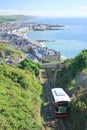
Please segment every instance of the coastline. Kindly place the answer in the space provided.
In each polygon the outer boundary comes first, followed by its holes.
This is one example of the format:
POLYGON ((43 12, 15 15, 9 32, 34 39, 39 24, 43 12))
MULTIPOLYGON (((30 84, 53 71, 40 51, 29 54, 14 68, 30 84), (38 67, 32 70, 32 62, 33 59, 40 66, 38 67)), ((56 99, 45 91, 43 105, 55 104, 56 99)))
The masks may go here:
MULTIPOLYGON (((27 35, 27 33, 32 32, 32 30, 28 31, 30 30, 26 31, 23 32, 22 30, 21 32, 19 31, 15 31, 14 33, 14 31, 12 32, 20 37, 24 38, 25 39, 32 44, 38 47, 43 48, 47 46, 42 43, 44 40, 42 40, 42 42, 38 40, 34 40, 30 39, 29 38, 27 35)), ((62 55, 61 56, 60 58, 62 61, 67 59, 67 57, 62 55)), ((50 41, 49 40, 49 42, 50 42, 50 41)))
MULTIPOLYGON (((33 44, 42 48, 45 47, 47 46, 45 45, 40 41, 34 40, 29 39, 27 36, 27 34, 28 32, 24 34, 25 39, 32 43, 33 44)), ((61 56, 60 58, 62 61, 67 59, 67 57, 62 55, 61 56)), ((46 40, 41 40, 44 41, 46 40)), ((49 40, 49 42, 50 42, 50 41, 49 40)))
POLYGON ((37 40, 33 40, 28 38, 27 35, 27 33, 32 32, 32 30, 28 31, 30 30, 26 31, 22 32, 24 31, 18 31, 14 30, 11 32, 16 35, 25 39, 32 44, 43 48, 44 47, 46 47, 43 43, 37 40))
POLYGON ((33 40, 28 38, 27 35, 27 33, 30 33, 28 32, 24 34, 24 38, 28 41, 34 45, 38 46, 42 48, 46 46, 41 42, 37 40, 33 40))
POLYGON ((38 49, 38 46, 42 47, 43 46, 42 44, 46 45, 46 46, 50 51, 50 49, 55 50, 58 52, 59 50, 61 53, 61 55, 66 56, 68 58, 73 58, 82 50, 86 48, 87 48, 87 37, 85 37, 87 33, 86 27, 87 23, 85 25, 84 23, 84 19, 81 18, 81 22, 80 23, 79 21, 77 25, 77 17, 76 19, 72 18, 74 19, 69 18, 69 19, 64 18, 62 19, 58 18, 58 19, 53 18, 51 19, 48 18, 42 19, 42 22, 41 22, 37 19, 39 18, 35 19, 35 22, 29 22, 29 23, 25 21, 24 24, 22 20, 22 23, 13 23, 9 24, 9 23, 2 24, 1 29, 1 38, 3 40, 7 40, 9 42, 15 38, 16 38, 14 43, 16 47, 16 42, 19 42, 23 43, 25 45, 26 43, 30 43, 28 41, 32 42, 31 45, 31 47, 35 48, 32 46, 36 45, 38 49), (51 26, 50 21, 52 24, 52 26, 54 26, 60 23, 63 25, 64 25, 64 30, 58 31, 50 31, 53 33, 49 33, 49 31, 47 30, 47 35, 44 31, 48 28, 50 23, 50 28, 51 26), (34 33, 35 36, 33 36, 33 31, 36 29, 42 29, 43 34, 38 33, 34 33), (38 43, 34 41, 37 40, 38 42, 38 43), (26 38, 28 39, 26 41, 25 37, 26 38), (42 41, 40 40, 38 39, 42 39, 42 41), (5 34, 5 32, 6 33, 6 37, 5 34), (27 33, 27 36, 26 34, 24 33, 27 33), (4 37, 2 37, 3 36, 4 34, 4 37), (36 21, 38 20, 38 22, 36 21), (74 20, 72 21, 70 20, 74 20), (72 22, 74 21, 74 23, 72 22), (29 36, 28 34, 29 32, 29 36), (24 36, 26 35, 26 37, 24 36), (47 22, 48 21, 50 22, 47 22), (17 35, 19 36, 16 36, 17 35), (18 38, 18 41, 17 40, 18 38), (34 40, 31 40, 32 39, 34 40), (53 39, 55 40, 52 40, 53 39))

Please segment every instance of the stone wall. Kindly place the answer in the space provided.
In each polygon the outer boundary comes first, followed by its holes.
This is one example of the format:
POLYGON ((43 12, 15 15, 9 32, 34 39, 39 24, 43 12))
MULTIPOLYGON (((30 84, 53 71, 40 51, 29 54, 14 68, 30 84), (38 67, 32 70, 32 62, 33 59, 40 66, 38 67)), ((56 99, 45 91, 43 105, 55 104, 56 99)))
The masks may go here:
POLYGON ((47 54, 46 54, 42 56, 42 60, 55 61, 60 61, 60 53, 56 53, 58 54, 51 54, 53 55, 47 54))

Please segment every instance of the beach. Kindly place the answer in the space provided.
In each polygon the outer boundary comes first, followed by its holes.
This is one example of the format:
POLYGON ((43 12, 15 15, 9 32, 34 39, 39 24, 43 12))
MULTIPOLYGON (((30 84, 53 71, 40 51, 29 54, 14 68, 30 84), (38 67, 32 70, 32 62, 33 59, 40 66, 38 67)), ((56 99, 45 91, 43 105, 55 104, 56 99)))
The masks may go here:
MULTIPOLYGON (((37 40, 33 40, 28 38, 27 35, 27 33, 25 33, 24 36, 25 39, 34 45, 41 47, 45 47, 45 45, 43 45, 43 43, 37 40)), ((29 32, 28 31, 28 33, 29 33, 29 32)))
POLYGON ((34 45, 41 47, 45 47, 45 45, 43 45, 43 43, 37 40, 30 39, 27 37, 27 33, 32 32, 32 30, 25 30, 25 31, 21 29, 21 31, 19 30, 15 31, 17 30, 13 30, 12 33, 17 35, 18 36, 24 38, 22 39, 26 39, 26 40, 34 45))

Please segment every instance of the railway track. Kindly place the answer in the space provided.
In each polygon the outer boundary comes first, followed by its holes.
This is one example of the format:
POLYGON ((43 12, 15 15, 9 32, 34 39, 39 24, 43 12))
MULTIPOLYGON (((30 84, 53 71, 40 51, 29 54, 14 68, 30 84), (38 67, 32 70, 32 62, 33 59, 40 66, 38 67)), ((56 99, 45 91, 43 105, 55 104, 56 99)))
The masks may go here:
POLYGON ((45 71, 43 70, 41 74, 41 78, 43 86, 43 102, 44 100, 43 105, 43 113, 42 111, 43 115, 42 113, 45 122, 44 125, 44 129, 47 130, 54 130, 54 107, 52 95, 50 85, 48 81, 48 77, 45 71))
POLYGON ((68 118, 62 118, 64 119, 59 119, 55 122, 56 124, 55 125, 55 129, 53 130, 74 130, 71 124, 70 123, 68 118))
POLYGON ((46 115, 45 116, 46 118, 52 120, 50 119, 54 119, 54 108, 52 96, 50 86, 48 82, 47 80, 45 87, 44 88, 46 97, 45 95, 46 99, 46 101, 47 103, 45 111, 46 115))
POLYGON ((48 76, 47 76, 45 71, 43 71, 41 75, 43 79, 45 79, 43 83, 43 101, 44 99, 43 108, 43 117, 45 122, 44 126, 45 130, 74 130, 71 125, 68 119, 68 118, 59 119, 55 119, 55 108, 53 102, 53 97, 51 91, 52 86, 50 84, 48 78, 48 76))
MULTIPOLYGON (((72 125, 70 123, 69 119, 67 118, 66 119, 62 119, 63 120, 63 124, 64 124, 65 128, 67 128, 67 130, 73 130, 73 128, 72 125)), ((66 129, 65 130, 66 130, 66 129)))

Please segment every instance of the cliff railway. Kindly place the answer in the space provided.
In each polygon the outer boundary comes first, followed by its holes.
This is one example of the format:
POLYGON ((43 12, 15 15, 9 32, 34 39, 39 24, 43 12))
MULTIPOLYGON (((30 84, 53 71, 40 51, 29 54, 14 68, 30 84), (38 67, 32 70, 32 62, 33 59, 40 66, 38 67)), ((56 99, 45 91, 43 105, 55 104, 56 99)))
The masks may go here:
MULTIPOLYGON (((42 114, 44 120, 44 124, 43 124, 44 126, 44 130, 74 130, 74 128, 71 124, 68 118, 62 118, 56 119, 55 116, 55 109, 53 101, 53 98, 51 90, 54 86, 54 82, 53 85, 51 81, 50 83, 50 77, 48 73, 49 73, 49 69, 51 69, 51 67, 54 68, 56 67, 56 65, 52 66, 54 65, 48 65, 48 66, 45 64, 45 67, 43 67, 42 67, 40 75, 40 79, 42 83, 43 87, 43 99, 42 110, 41 114, 42 114), (47 66, 47 69, 46 67, 47 66)), ((58 68, 58 65, 57 66, 58 68)))

